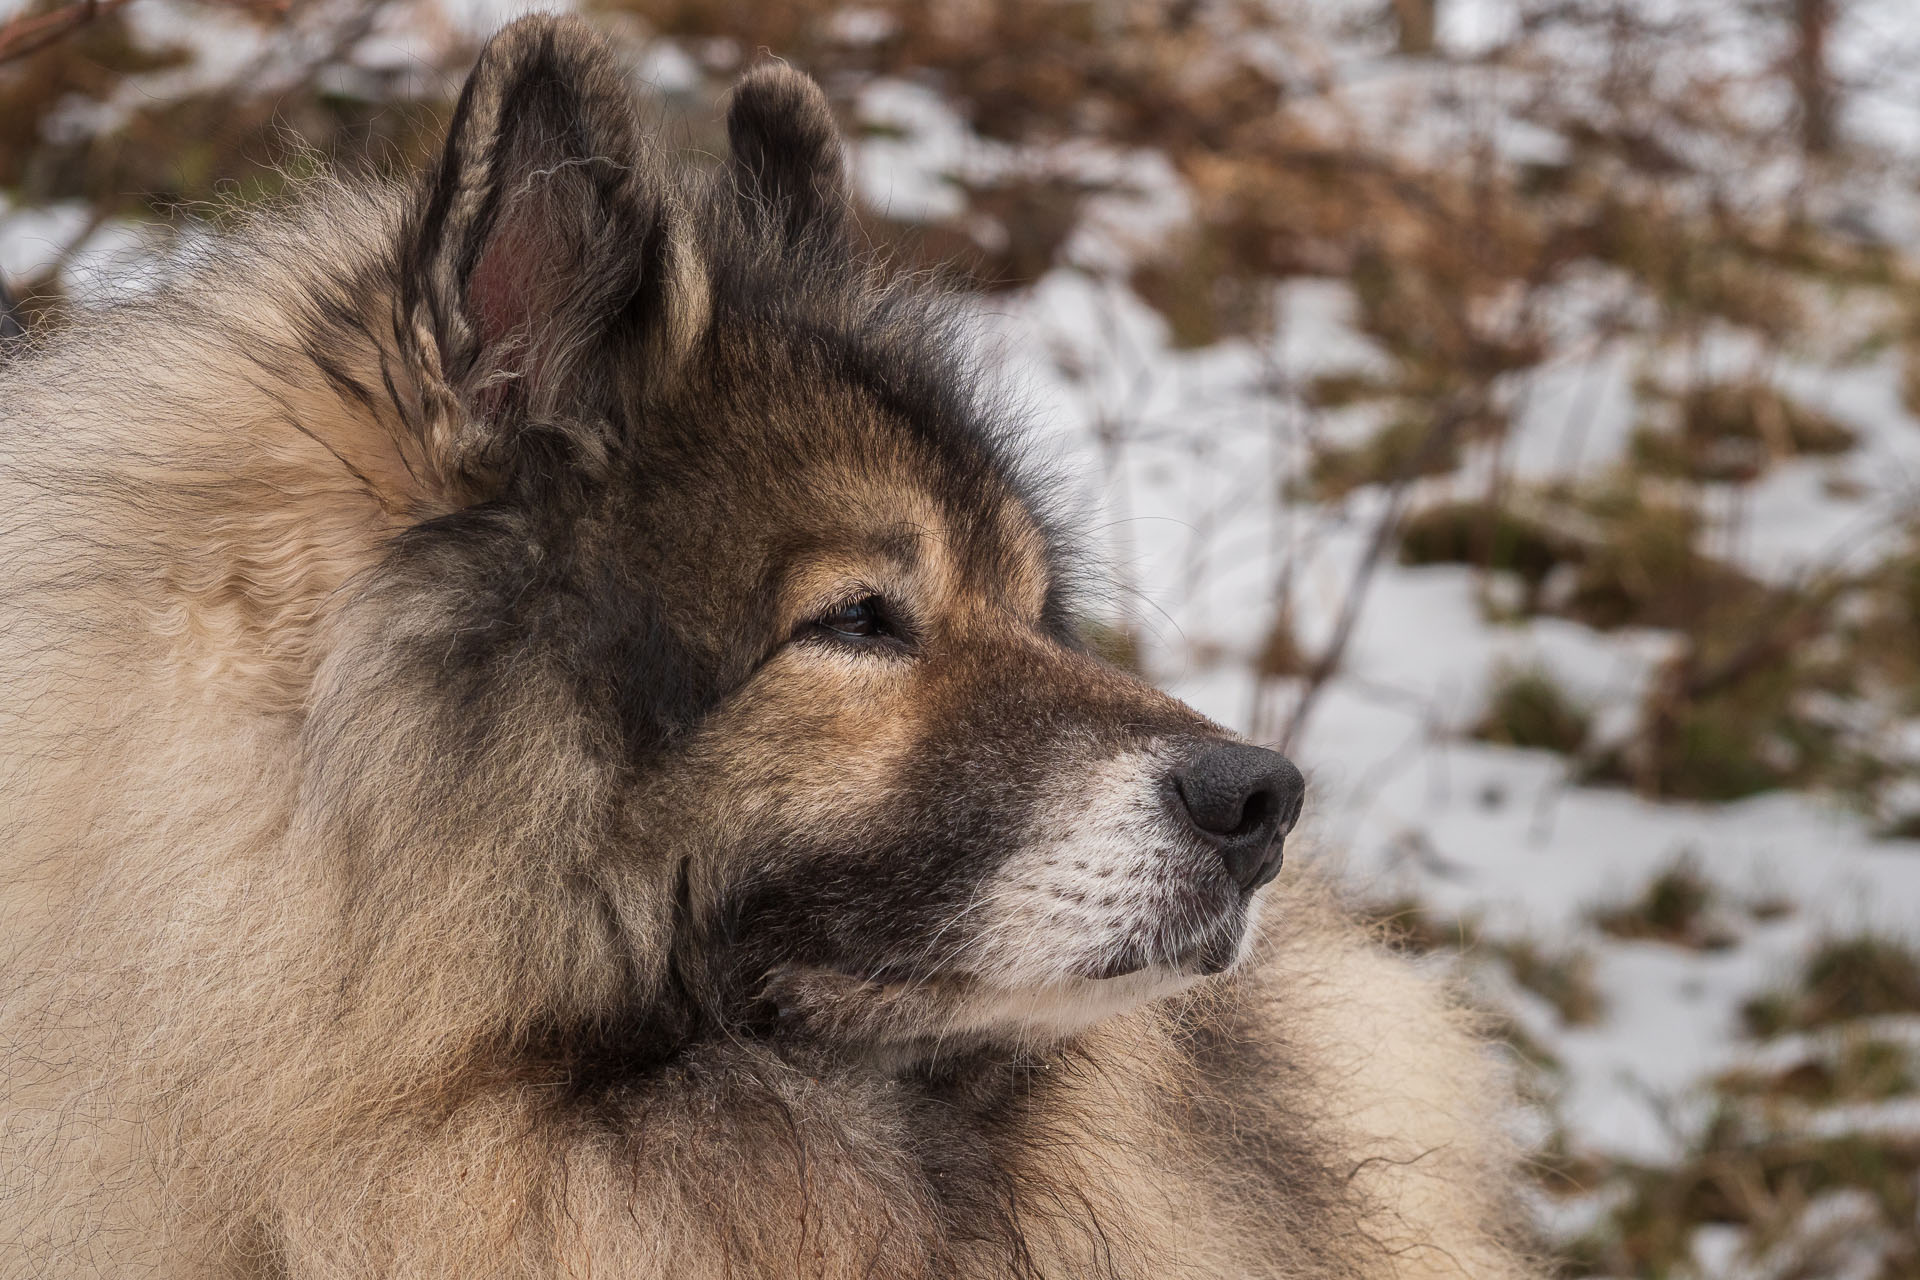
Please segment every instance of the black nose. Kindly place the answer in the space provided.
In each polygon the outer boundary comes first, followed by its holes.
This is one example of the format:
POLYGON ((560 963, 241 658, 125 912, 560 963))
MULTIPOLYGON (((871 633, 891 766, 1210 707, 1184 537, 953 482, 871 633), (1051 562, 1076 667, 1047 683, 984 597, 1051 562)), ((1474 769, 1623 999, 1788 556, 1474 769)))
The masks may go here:
POLYGON ((1281 867, 1283 838, 1300 816, 1306 782, 1295 765, 1279 753, 1248 744, 1222 742, 1205 747, 1172 771, 1169 779, 1177 800, 1176 808, 1196 832, 1219 850, 1229 876, 1249 894, 1271 880, 1281 867))

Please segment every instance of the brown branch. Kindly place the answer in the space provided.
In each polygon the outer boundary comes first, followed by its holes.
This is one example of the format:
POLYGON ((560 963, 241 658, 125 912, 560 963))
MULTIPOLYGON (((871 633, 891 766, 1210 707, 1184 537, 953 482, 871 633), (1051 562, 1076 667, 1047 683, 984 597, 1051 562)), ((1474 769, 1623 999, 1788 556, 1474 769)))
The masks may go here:
POLYGON ((1386 505, 1348 588, 1332 636, 1306 676, 1305 685, 1279 741, 1279 750, 1288 751, 1294 746, 1329 679, 1338 671, 1359 617, 1370 583, 1386 550, 1399 531, 1408 491, 1414 479, 1427 472, 1434 460, 1444 455, 1473 411, 1467 398, 1454 394, 1436 407, 1431 425, 1417 448, 1404 455, 1390 484, 1386 505))
MULTIPOLYGON (((49 46, 100 17, 125 7, 132 0, 81 0, 75 3, 41 14, 22 14, 0 26, 0 64, 24 58, 49 46)), ((264 16, 285 16, 292 0, 226 0, 230 7, 264 16)))
POLYGON ((41 14, 22 14, 0 26, 0 63, 20 59, 49 46, 103 14, 123 7, 131 0, 82 0, 78 3, 41 14))

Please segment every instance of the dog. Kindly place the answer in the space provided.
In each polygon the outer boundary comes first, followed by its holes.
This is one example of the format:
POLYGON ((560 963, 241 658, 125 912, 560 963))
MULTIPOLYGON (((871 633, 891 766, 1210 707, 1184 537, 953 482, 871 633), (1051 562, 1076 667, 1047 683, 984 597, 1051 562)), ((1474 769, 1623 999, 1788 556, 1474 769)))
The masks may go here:
POLYGON ((1305 793, 1299 770, 1093 656, 1082 639, 1084 562, 1022 454, 953 300, 862 251, 832 113, 809 78, 776 62, 745 75, 726 109, 731 158, 702 176, 657 154, 618 58, 578 19, 531 16, 502 29, 478 58, 431 171, 406 188, 313 181, 293 208, 256 217, 152 294, 16 345, 0 380, 0 1276, 1153 1278, 1525 1276, 1535 1272, 1514 1228, 1507 1084, 1458 1003, 1345 920, 1327 889, 1280 866, 1305 793))

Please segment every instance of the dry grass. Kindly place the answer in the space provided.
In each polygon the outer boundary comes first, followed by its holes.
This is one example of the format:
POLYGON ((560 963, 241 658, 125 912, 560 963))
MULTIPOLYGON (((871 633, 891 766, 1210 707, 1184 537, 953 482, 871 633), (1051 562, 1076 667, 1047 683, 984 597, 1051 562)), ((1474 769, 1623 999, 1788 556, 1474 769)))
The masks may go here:
POLYGON ((1742 1068, 1720 1075, 1715 1085, 1721 1092, 1769 1102, 1784 1100, 1806 1105, 1885 1101, 1920 1090, 1911 1053, 1902 1045, 1868 1035, 1848 1038, 1835 1053, 1811 1056, 1793 1066, 1767 1073, 1742 1068))
POLYGON ((1552 751, 1573 756, 1587 741, 1591 727, 1590 713, 1562 689, 1550 674, 1539 668, 1505 670, 1497 676, 1486 711, 1471 732, 1473 737, 1497 744, 1552 751))
POLYGON ((1586 556, 1582 541, 1509 504, 1501 506, 1479 501, 1451 501, 1433 504, 1411 513, 1402 523, 1399 533, 1400 562, 1412 566, 1451 563, 1514 574, 1525 584, 1527 613, 1540 612, 1543 607, 1541 592, 1551 574, 1563 565, 1578 565, 1586 556))
MULTIPOLYGON (((1670 428, 1643 426, 1636 431, 1632 445, 1635 458, 1646 471, 1706 482, 1749 482, 1762 476, 1775 462, 1802 456, 1824 456, 1845 453, 1857 444, 1856 432, 1770 386, 1750 382, 1707 385, 1691 389, 1665 403, 1675 424, 1670 428)), ((1658 391, 1644 394, 1642 399, 1660 403, 1658 391)))
MULTIPOLYGON (((437 146, 458 74, 476 50, 451 36, 416 48, 409 70, 375 70, 356 61, 355 46, 397 0, 365 0, 342 6, 287 6, 269 2, 225 7, 216 18, 227 25, 269 27, 279 56, 218 76, 193 77, 193 54, 186 45, 144 45, 123 10, 101 6, 92 18, 36 51, 0 66, 0 190, 15 207, 76 202, 88 211, 82 233, 56 249, 61 260, 71 256, 110 219, 127 218, 157 230, 280 197, 324 164, 340 172, 389 176, 416 171, 437 146), (140 78, 173 73, 188 75, 194 88, 154 92, 140 78), (90 118, 112 122, 96 130, 75 125, 90 118)), ((59 313, 63 302, 57 269, 9 281, 29 314, 59 313)), ((215 20, 196 10, 191 22, 215 20)))
POLYGON ((1702 875, 1690 858, 1682 858, 1653 878, 1637 896, 1625 902, 1596 909, 1591 915, 1596 925, 1607 934, 1619 939, 1656 941, 1695 950, 1723 950, 1737 941, 1717 916, 1717 889, 1702 875))
POLYGON ((1806 1031, 1868 1017, 1893 1014, 1920 1014, 1920 955, 1904 940, 1870 933, 1828 940, 1817 947, 1794 982, 1782 989, 1749 999, 1742 1011, 1748 1033, 1758 1037, 1770 1037, 1796 1031, 1806 1031))
MULTIPOLYGON (((1748 1004, 1748 1030, 1765 1037, 1791 1032, 1840 1032, 1811 1040, 1798 1060, 1771 1070, 1728 1070, 1709 1084, 1715 1108, 1676 1161, 1660 1166, 1573 1159, 1563 1151, 1549 1163, 1542 1185, 1559 1193, 1596 1195, 1605 1206, 1598 1222, 1564 1250, 1567 1275, 1693 1276, 1696 1233, 1703 1225, 1742 1228, 1741 1261, 1761 1274, 1806 1280, 1842 1273, 1901 1280, 1920 1276, 1920 1145, 1902 1126, 1877 1127, 1871 1119, 1821 1126, 1810 1123, 1836 1106, 1899 1103, 1920 1094, 1920 1076, 1910 1049, 1865 1029, 1862 1018, 1920 1014, 1920 958, 1902 941, 1872 934, 1833 937, 1816 948, 1790 986, 1748 1004)), ((1704 910, 1704 890, 1676 882, 1663 894, 1666 929, 1683 928, 1704 910)))
POLYGON ((1587 1026, 1601 1022, 1607 1005, 1593 977, 1593 957, 1579 949, 1557 950, 1531 938, 1504 939, 1489 945, 1489 952, 1505 964, 1516 984, 1551 1004, 1564 1026, 1587 1026))
POLYGON ((1831 1275, 1845 1254, 1840 1242, 1805 1227, 1807 1207, 1830 1192, 1855 1191, 1866 1196, 1866 1221, 1849 1225, 1852 1242, 1877 1233, 1884 1237, 1880 1278, 1908 1280, 1920 1272, 1920 1233, 1915 1230, 1916 1175, 1920 1175, 1920 1143, 1860 1136, 1820 1138, 1770 1132, 1729 1106, 1682 1159, 1672 1166, 1616 1166, 1603 1180, 1620 1198, 1598 1227, 1564 1249, 1563 1273, 1570 1276, 1684 1276, 1697 1274, 1693 1264, 1695 1231, 1706 1224, 1747 1229, 1749 1258, 1772 1257, 1780 1266, 1769 1273, 1809 1280, 1831 1275))

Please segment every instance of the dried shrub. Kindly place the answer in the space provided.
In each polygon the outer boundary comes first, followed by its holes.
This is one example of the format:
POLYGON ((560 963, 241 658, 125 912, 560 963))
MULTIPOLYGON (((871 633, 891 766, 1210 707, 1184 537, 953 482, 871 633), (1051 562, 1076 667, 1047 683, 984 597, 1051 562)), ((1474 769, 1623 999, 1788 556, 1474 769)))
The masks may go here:
POLYGON ((1721 1092, 1754 1099, 1766 1105, 1783 1100, 1809 1105, 1882 1101, 1908 1094, 1919 1088, 1911 1055, 1903 1045, 1869 1036, 1848 1038, 1836 1051, 1817 1053, 1786 1069, 1770 1072, 1741 1069, 1722 1074, 1714 1084, 1721 1092))
POLYGON ((1814 950, 1792 986, 1752 998, 1742 1008, 1743 1019, 1749 1034, 1763 1038, 1879 1015, 1920 1013, 1920 955, 1904 940, 1865 932, 1852 937, 1829 939, 1814 950))
POLYGON ((1678 426, 1671 431, 1642 425, 1631 442, 1635 458, 1645 470, 1705 482, 1746 482, 1758 478, 1776 461, 1802 455, 1832 455, 1846 452, 1856 446, 1857 434, 1829 416, 1812 409, 1768 385, 1748 382, 1711 385, 1686 391, 1673 406, 1678 426))
POLYGON ((1399 528, 1400 563, 1412 566, 1449 563, 1511 573, 1519 577, 1526 590, 1525 612, 1539 611, 1541 590, 1554 571, 1564 565, 1577 565, 1585 556, 1583 544, 1539 519, 1521 513, 1511 505, 1502 506, 1480 501, 1453 501, 1430 505, 1409 514, 1399 528))
POLYGON ((1714 916, 1716 892, 1689 858, 1683 858, 1654 877, 1637 897, 1624 903, 1595 910, 1591 915, 1596 925, 1611 936, 1624 939, 1657 941, 1697 950, 1720 950, 1732 945, 1735 939, 1714 916))
POLYGON ((1491 944, 1489 951, 1505 963, 1515 982, 1552 1006, 1564 1025, 1584 1026, 1599 1022, 1605 1010, 1605 1001, 1593 978, 1593 961, 1590 954, 1579 950, 1555 951, 1530 938, 1504 940, 1491 944))
POLYGON ((1587 740, 1591 725, 1590 713, 1565 692, 1558 682, 1547 672, 1537 667, 1502 671, 1496 679, 1486 712, 1471 731, 1474 738, 1503 745, 1552 751, 1570 755, 1577 753, 1587 740))

